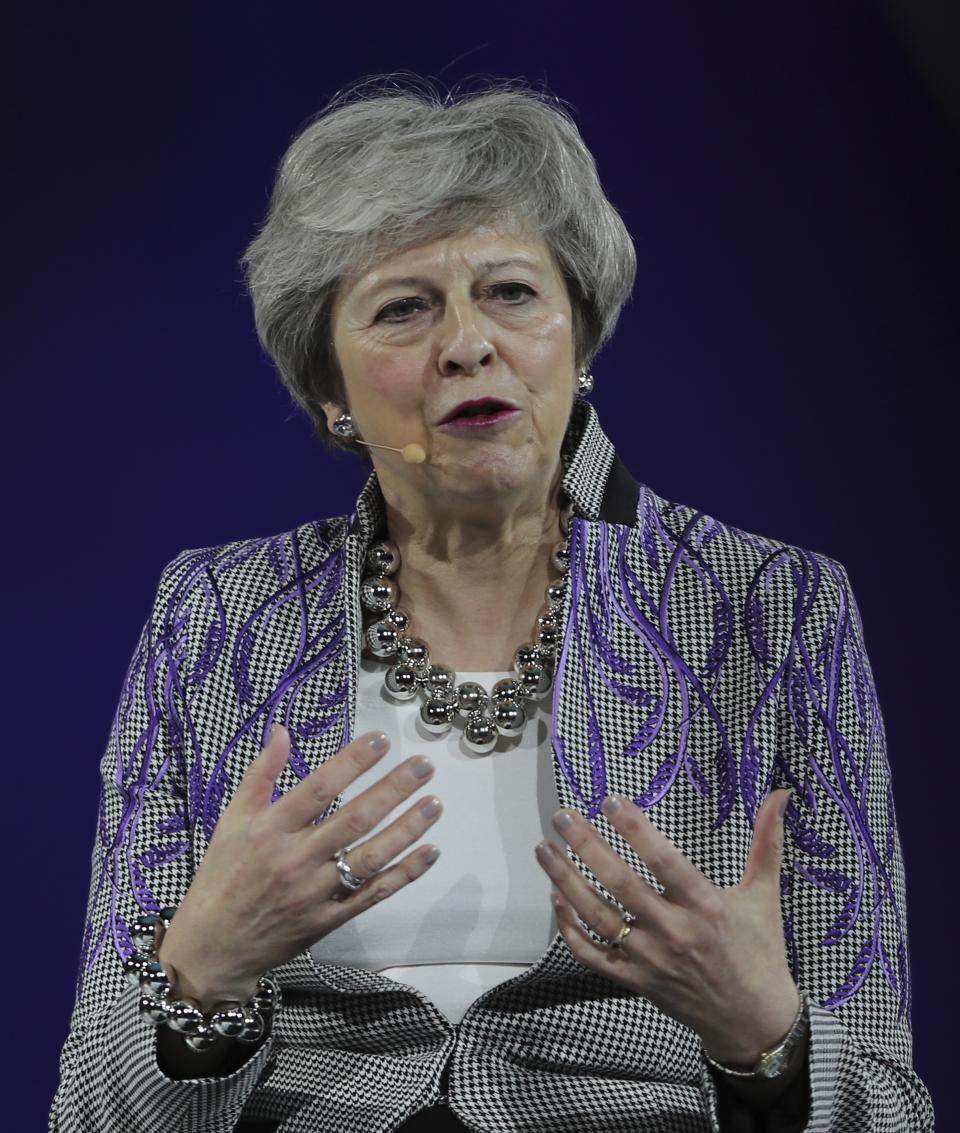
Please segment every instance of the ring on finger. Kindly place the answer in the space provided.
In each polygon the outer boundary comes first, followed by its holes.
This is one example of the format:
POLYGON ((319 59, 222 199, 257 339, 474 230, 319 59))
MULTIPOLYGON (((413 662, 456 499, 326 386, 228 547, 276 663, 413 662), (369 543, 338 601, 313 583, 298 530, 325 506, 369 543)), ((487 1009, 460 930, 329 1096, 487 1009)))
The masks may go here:
POLYGON ((352 893, 364 885, 367 879, 357 877, 346 859, 347 848, 343 848, 336 851, 333 856, 341 885, 352 893))
POLYGON ((624 911, 622 918, 620 927, 616 936, 608 942, 611 949, 622 949, 625 941, 631 930, 631 926, 636 919, 631 913, 624 911))

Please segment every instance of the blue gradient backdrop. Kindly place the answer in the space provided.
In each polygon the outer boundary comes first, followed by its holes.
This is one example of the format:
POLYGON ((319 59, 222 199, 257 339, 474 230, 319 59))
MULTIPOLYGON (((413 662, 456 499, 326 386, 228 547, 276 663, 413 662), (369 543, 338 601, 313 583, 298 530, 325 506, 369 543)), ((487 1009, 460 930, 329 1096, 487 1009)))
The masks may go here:
POLYGON ((454 5, 353 5, 334 17, 328 5, 215 3, 39 8, 15 17, 6 145, 5 466, 9 637, 5 960, 6 1026, 22 1068, 8 1094, 9 1129, 43 1128, 71 1007, 94 833, 98 771, 121 681, 162 568, 179 550, 274 532, 349 509, 363 481, 360 465, 324 454, 260 353, 236 262, 263 214, 277 161, 296 130, 342 86, 370 73, 407 69, 451 85, 470 76, 525 77, 567 99, 639 251, 638 283, 613 341, 594 365, 599 416, 635 476, 659 492, 738 526, 830 554, 849 568, 886 723, 907 878, 916 1067, 932 1091, 941 1120, 952 1116, 950 1019, 958 1016, 948 943, 935 943, 956 881, 939 843, 955 836, 951 699, 954 587, 950 593, 953 431, 944 396, 958 376, 960 141, 949 110, 899 21, 879 4, 818 1, 801 5, 685 3, 681 5, 454 5))

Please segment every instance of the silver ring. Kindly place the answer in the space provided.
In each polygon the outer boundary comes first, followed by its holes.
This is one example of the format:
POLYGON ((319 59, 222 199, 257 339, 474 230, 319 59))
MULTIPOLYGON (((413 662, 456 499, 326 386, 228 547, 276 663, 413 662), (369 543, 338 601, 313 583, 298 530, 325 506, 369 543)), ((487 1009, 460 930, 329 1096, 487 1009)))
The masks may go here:
POLYGON ((632 924, 636 919, 631 913, 624 911, 620 928, 616 936, 609 941, 609 947, 613 949, 623 949, 625 938, 630 934, 632 924))
POLYGON ((336 851, 333 857, 337 868, 341 884, 349 891, 354 891, 360 888, 364 884, 366 879, 361 879, 354 874, 351 867, 347 861, 345 856, 347 852, 346 847, 336 851))

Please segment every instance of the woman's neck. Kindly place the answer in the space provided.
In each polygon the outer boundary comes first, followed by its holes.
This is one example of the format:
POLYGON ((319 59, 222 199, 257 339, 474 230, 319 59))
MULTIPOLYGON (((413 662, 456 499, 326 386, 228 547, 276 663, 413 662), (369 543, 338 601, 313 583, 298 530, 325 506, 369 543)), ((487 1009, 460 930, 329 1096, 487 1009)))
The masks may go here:
POLYGON ((515 512, 496 522, 489 513, 480 520, 412 525, 388 508, 388 533, 399 549, 401 565, 395 577, 399 592, 398 607, 409 613, 412 622, 406 634, 424 639, 431 652, 431 663, 443 664, 457 671, 510 670, 516 648, 535 639, 536 617, 546 605, 545 589, 561 575, 552 562, 553 549, 563 537, 559 526, 560 507, 556 492, 548 506, 536 511, 515 512))

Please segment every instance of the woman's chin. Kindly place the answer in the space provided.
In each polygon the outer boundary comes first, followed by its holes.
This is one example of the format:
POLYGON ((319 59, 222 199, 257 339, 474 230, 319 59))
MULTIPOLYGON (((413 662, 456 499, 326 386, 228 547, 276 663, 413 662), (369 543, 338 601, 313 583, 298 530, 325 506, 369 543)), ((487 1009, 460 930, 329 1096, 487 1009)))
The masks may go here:
POLYGON ((538 478, 538 469, 530 459, 514 450, 491 447, 482 452, 464 453, 445 452, 438 454, 432 464, 439 473, 437 486, 456 496, 491 499, 521 490, 538 478))

